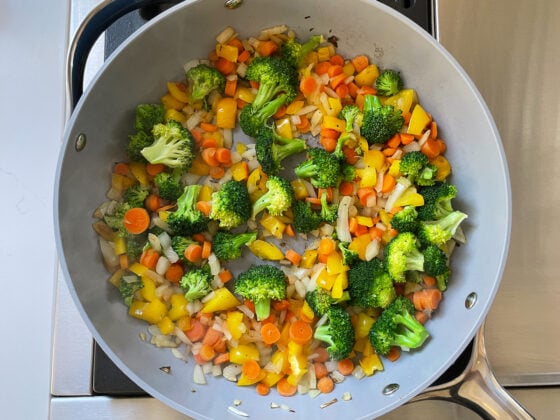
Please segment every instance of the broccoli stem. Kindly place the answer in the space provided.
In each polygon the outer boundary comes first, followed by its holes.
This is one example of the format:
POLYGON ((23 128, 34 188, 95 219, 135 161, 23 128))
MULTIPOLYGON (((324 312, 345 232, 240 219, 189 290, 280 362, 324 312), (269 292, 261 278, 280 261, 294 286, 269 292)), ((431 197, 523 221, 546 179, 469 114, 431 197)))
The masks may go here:
POLYGON ((266 298, 263 298, 258 300, 254 302, 255 308, 255 313, 258 321, 264 320, 265 319, 269 317, 270 313, 270 308, 271 300, 266 298))
POLYGON ((276 144, 276 158, 281 161, 290 156, 294 154, 302 152, 305 148, 305 142, 301 140, 294 139, 281 145, 276 144))
POLYGON ((395 336, 395 340, 398 345, 405 348, 416 348, 422 345, 429 335, 426 329, 415 319, 407 312, 396 314, 394 317, 394 322, 406 328, 399 328, 398 332, 395 336))
POLYGON ((314 335, 314 338, 318 340, 322 341, 332 346, 334 345, 334 342, 333 342, 329 324, 325 324, 316 328, 314 335))

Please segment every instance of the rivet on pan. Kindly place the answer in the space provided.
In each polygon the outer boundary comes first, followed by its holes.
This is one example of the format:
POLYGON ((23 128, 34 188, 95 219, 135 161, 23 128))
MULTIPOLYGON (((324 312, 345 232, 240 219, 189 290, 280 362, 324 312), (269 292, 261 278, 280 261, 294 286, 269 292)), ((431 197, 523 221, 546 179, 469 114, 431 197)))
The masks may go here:
POLYGON ((381 392, 385 395, 390 395, 396 392, 399 388, 400 387, 399 384, 393 383, 384 387, 383 391, 381 392))
POLYGON ((225 7, 229 9, 234 9, 240 6, 243 2, 243 0, 226 0, 225 3, 225 7))
POLYGON ((470 309, 474 307, 477 301, 477 296, 476 292, 473 292, 469 294, 465 300, 465 307, 468 309, 470 309))
POLYGON ((75 147, 76 151, 80 152, 81 151, 85 148, 86 144, 86 138, 85 134, 82 133, 78 135, 75 141, 75 147))

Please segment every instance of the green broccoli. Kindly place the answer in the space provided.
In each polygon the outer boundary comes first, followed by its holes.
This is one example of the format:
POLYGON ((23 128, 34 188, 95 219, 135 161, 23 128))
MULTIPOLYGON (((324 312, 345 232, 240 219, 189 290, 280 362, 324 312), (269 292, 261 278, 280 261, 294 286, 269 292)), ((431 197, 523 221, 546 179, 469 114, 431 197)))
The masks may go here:
POLYGON ((389 241, 384 251, 385 265, 389 274, 396 283, 401 283, 406 281, 406 272, 411 270, 424 271, 424 256, 420 251, 418 247, 418 239, 412 232, 404 232, 399 234, 389 241))
POLYGON ((278 110, 282 105, 286 103, 286 94, 281 94, 260 107, 255 106, 254 103, 250 103, 244 106, 239 115, 239 125, 245 134, 252 137, 258 137, 259 131, 269 124, 269 120, 278 110))
POLYGON ((147 237, 144 235, 135 235, 129 234, 125 236, 126 246, 126 254, 130 260, 135 261, 133 260, 138 260, 143 251, 145 246, 147 242, 147 237))
POLYGON ((182 194, 177 200, 177 208, 174 212, 170 212, 167 219, 167 222, 171 231, 176 235, 186 236, 206 231, 208 227, 209 218, 196 208, 196 204, 199 193, 202 187, 201 185, 190 185, 185 187, 182 194))
POLYGON ((338 217, 338 204, 328 204, 327 199, 328 198, 326 193, 321 194, 321 218, 326 222, 331 223, 335 223, 338 217))
POLYGON ((140 184, 134 184, 125 190, 123 194, 123 200, 131 206, 129 207, 144 207, 144 201, 149 194, 149 190, 145 187, 140 184))
POLYGON ((291 38, 282 44, 281 51, 282 56, 293 66, 296 68, 302 68, 305 64, 305 59, 308 54, 317 48, 320 44, 324 42, 324 39, 322 35, 314 35, 305 43, 300 43, 293 38, 291 38))
POLYGON ((272 265, 252 265, 249 269, 239 275, 235 281, 234 288, 234 292, 253 303, 255 306, 256 319, 260 321, 267 318, 270 314, 271 301, 276 300, 283 300, 286 296, 286 287, 287 285, 284 272, 279 268, 272 265))
POLYGON ((422 221, 419 223, 418 234, 418 239, 424 244, 442 245, 453 237, 460 225, 468 216, 463 212, 456 210, 437 220, 429 221, 422 221))
POLYGON ((312 291, 307 292, 305 296, 306 301, 316 315, 320 317, 327 313, 329 309, 333 306, 341 303, 350 300, 350 296, 348 291, 344 291, 342 297, 339 299, 334 299, 329 291, 321 287, 318 287, 312 291))
POLYGON ((302 139, 286 139, 278 135, 275 129, 264 125, 258 132, 255 139, 256 147, 256 157, 260 164, 263 171, 268 175, 277 175, 283 169, 282 165, 282 161, 290 156, 300 153, 306 149, 306 142, 302 139))
POLYGON ((363 308, 385 308, 397 297, 391 276, 388 274, 382 261, 376 258, 369 261, 359 261, 351 267, 348 273, 348 288, 351 298, 351 304, 363 308))
POLYGON ((104 222, 120 236, 125 236, 127 233, 123 223, 124 216, 127 211, 132 208, 128 203, 124 202, 117 202, 115 205, 113 210, 109 213, 105 214, 103 218, 104 222))
POLYGON ((246 79, 255 82, 259 84, 255 98, 251 105, 256 109, 260 110, 278 94, 284 93, 284 103, 289 103, 297 96, 298 90, 298 75, 296 70, 284 58, 276 56, 268 56, 266 57, 256 57, 248 64, 246 74, 246 79))
POLYGON ((160 104, 140 104, 136 106, 135 115, 135 121, 134 125, 136 130, 147 134, 151 134, 152 130, 155 125, 163 123, 165 114, 165 108, 160 104))
POLYGON ((322 148, 310 148, 307 153, 308 159, 300 163, 294 170, 296 175, 300 178, 308 178, 314 187, 318 188, 327 188, 337 186, 341 179, 341 161, 333 154, 328 152, 322 148))
POLYGON ((120 281, 118 286, 119 292, 126 306, 130 306, 136 292, 141 289, 144 285, 140 277, 133 275, 127 275, 121 277, 120 281))
POLYGON ((277 216, 281 215, 290 208, 294 200, 294 192, 291 183, 284 178, 273 175, 267 178, 266 185, 267 191, 254 202, 252 208, 252 218, 254 219, 261 211, 266 210, 273 216, 277 216))
POLYGON ((437 246, 433 245, 429 245, 423 250, 424 258, 424 269, 425 273, 435 278, 439 289, 443 292, 447 287, 447 283, 450 276, 451 272, 448 266, 448 258, 444 251, 437 246))
POLYGON ((348 242, 340 242, 339 241, 338 246, 341 252, 344 265, 351 266, 356 263, 359 259, 359 256, 357 252, 350 249, 349 248, 350 243, 348 242))
POLYGON ((390 105, 383 105, 378 97, 373 95, 365 95, 362 124, 360 130, 360 134, 367 140, 368 144, 381 144, 387 141, 400 130, 404 123, 404 119, 401 110, 397 109, 390 105))
POLYGON ((199 243, 189 237, 178 235, 173 235, 171 238, 171 247, 179 257, 180 261, 186 261, 184 254, 185 249, 189 246, 193 244, 199 243))
POLYGON ((151 145, 142 149, 141 153, 147 161, 153 164, 161 163, 171 168, 179 168, 186 169, 190 168, 194 155, 194 147, 195 143, 193 138, 189 131, 184 128, 178 121, 170 120, 164 124, 156 124, 153 128, 152 133, 155 140, 151 145))
POLYGON ((248 221, 251 216, 252 209, 249 195, 246 184, 242 182, 233 180, 229 180, 223 184, 220 190, 213 193, 211 211, 209 215, 210 219, 218 221, 221 228, 231 229, 240 225, 248 221))
POLYGON ((437 220, 447 215, 453 211, 451 200, 457 196, 457 190, 455 186, 444 181, 442 182, 437 182, 432 186, 422 187, 417 191, 424 197, 424 205, 417 208, 419 220, 437 220))
POLYGON ((411 232, 415 233, 417 231, 419 222, 418 219, 418 212, 414 206, 406 206, 400 211, 396 212, 393 216, 391 220, 391 227, 395 229, 399 232, 411 232))
POLYGON ((355 180, 357 176, 356 168, 355 166, 344 161, 341 165, 341 179, 344 181, 351 182, 355 181, 355 180))
POLYGON ((143 163, 147 162, 147 161, 141 152, 144 148, 151 146, 154 140, 152 133, 147 133, 140 131, 136 133, 129 136, 127 147, 127 154, 130 160, 134 162, 139 162, 143 163))
POLYGON ((329 308, 325 315, 327 318, 327 322, 317 327, 314 334, 314 338, 328 344, 327 351, 332 359, 336 360, 340 360, 349 356, 353 348, 355 339, 355 334, 351 319, 350 314, 340 307, 335 305, 329 308))
POLYGON ((378 76, 375 82, 375 87, 379 95, 384 96, 391 96, 396 94, 403 89, 404 85, 401 77, 400 72, 390 69, 386 69, 378 76))
POLYGON ((293 217, 293 225, 295 230, 300 233, 308 233, 314 230, 319 228, 323 220, 319 213, 315 212, 311 207, 311 203, 301 200, 294 200, 292 207, 293 217))
POLYGON ((415 311, 411 301, 404 297, 399 296, 384 310, 374 323, 369 332, 369 338, 372 345, 377 353, 383 355, 387 355, 392 347, 396 346, 406 351, 420 347, 430 335, 423 325, 416 320, 413 315, 415 311))
POLYGON ((185 296, 188 301, 193 301, 204 297, 209 294, 212 290, 211 284, 213 277, 207 265, 203 267, 191 269, 187 273, 183 275, 180 281, 180 285, 185 291, 185 296))
POLYGON ((361 113, 359 107, 353 104, 346 104, 339 113, 338 118, 346 120, 345 132, 349 133, 353 131, 354 126, 354 122, 358 119, 361 113))
POLYGON ((223 261, 226 261, 239 258, 242 254, 242 246, 254 241, 257 237, 257 232, 234 233, 219 231, 214 236, 212 243, 213 251, 218 258, 223 261))
POLYGON ((154 178, 154 183, 158 190, 158 193, 161 198, 168 201, 176 201, 180 197, 183 192, 183 187, 180 180, 180 172, 179 174, 167 172, 159 172, 154 178))
POLYGON ((226 82, 225 76, 216 69, 205 64, 201 63, 189 69, 186 73, 186 77, 189 82, 192 89, 191 98, 194 101, 204 100, 210 92, 216 90, 220 92, 223 92, 226 82))
POLYGON ((401 159, 399 165, 399 170, 403 175, 407 176, 410 181, 420 186, 429 186, 434 184, 437 173, 437 167, 429 162, 428 156, 419 151, 412 151, 404 154, 401 159))

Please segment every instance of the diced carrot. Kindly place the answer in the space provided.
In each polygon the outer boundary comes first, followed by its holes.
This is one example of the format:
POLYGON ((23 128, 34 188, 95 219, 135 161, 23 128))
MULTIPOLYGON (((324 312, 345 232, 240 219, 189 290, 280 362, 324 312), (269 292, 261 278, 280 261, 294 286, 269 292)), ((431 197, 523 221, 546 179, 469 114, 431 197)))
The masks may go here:
POLYGON ((202 259, 202 246, 198 244, 190 244, 185 248, 184 253, 184 257, 189 261, 196 264, 197 263, 202 259))
POLYGON ((219 163, 215 156, 217 148, 215 147, 206 147, 208 148, 204 148, 201 152, 201 156, 205 163, 209 165, 211 167, 215 167, 219 165, 219 163))
POLYGON ((266 344, 271 345, 277 342, 281 337, 281 333, 279 329, 275 324, 271 322, 266 323, 262 324, 260 332, 262 340, 266 344))
POLYGON ((382 150, 383 155, 388 157, 393 155, 397 150, 396 148, 388 147, 387 147, 382 150))
POLYGON ((442 298, 442 292, 437 288, 431 288, 429 289, 424 289, 414 292, 412 296, 412 301, 416 310, 422 311, 423 310, 429 310, 429 311, 437 309, 438 306, 442 298))
POLYGON ((113 170, 114 173, 124 176, 126 176, 130 173, 130 169, 128 164, 125 162, 119 162, 114 165, 113 170))
POLYGON ((317 88, 317 82, 315 78, 311 76, 306 76, 301 79, 299 87, 301 92, 305 95, 308 95, 314 92, 317 88))
POLYGON ((144 204, 149 211, 154 212, 162 207, 164 203, 162 199, 156 194, 152 193, 147 196, 145 200, 144 204))
POLYGON ((437 157, 442 151, 441 145, 436 139, 428 138, 421 147, 421 152, 425 154, 427 157, 431 159, 437 157))
POLYGON ((383 181, 381 191, 383 193, 387 193, 391 191, 395 188, 396 184, 396 178, 391 175, 387 172, 386 172, 383 177, 383 181))
MULTIPOLYGON (((332 89, 336 89, 339 85, 343 84, 343 83, 347 76, 343 73, 342 72, 332 76, 331 77, 329 81, 329 84, 332 89)), ((331 69, 334 69, 341 68, 340 66, 332 66, 331 69)))
POLYGON ((219 166, 211 166, 209 170, 209 175, 214 179, 221 179, 225 174, 225 170, 223 167, 219 166))
POLYGON ((334 389, 334 383, 333 379, 328 376, 327 376, 320 378, 317 382, 317 389, 323 393, 326 394, 331 393, 334 389))
POLYGON ((414 135, 406 133, 400 133, 400 139, 402 144, 405 145, 412 143, 415 139, 414 135))
POLYGON ((360 187, 357 192, 360 203, 364 206, 366 206, 369 197, 373 194, 375 194, 375 190, 371 187, 360 187))
POLYGON ((351 375, 354 369, 354 363, 352 359, 350 358, 346 358, 338 361, 337 366, 338 371, 343 375, 346 376, 351 375))
POLYGON ((285 252, 285 258, 289 261, 295 266, 297 266, 301 263, 302 256, 294 250, 290 249, 285 252))
POLYGON ((318 250, 318 254, 327 255, 328 255, 335 251, 336 247, 334 240, 328 237, 325 237, 320 240, 318 250))
POLYGON ((242 375, 248 379, 253 380, 257 379, 260 376, 262 369, 257 361, 253 359, 248 359, 243 362, 242 367, 242 375))
POLYGON ((428 320, 429 318, 425 311, 415 311, 414 318, 420 323, 424 325, 428 320))
POLYGON ((330 78, 332 78, 342 73, 343 73, 343 67, 340 65, 332 65, 328 68, 327 73, 330 78))
POLYGON ((272 308, 276 311, 280 312, 289 308, 290 306, 290 302, 286 299, 282 299, 284 300, 277 300, 272 302, 272 308))
POLYGON ((315 362, 321 362, 323 363, 330 359, 330 357, 327 350, 323 347, 317 347, 313 352, 317 355, 314 359, 315 362))
POLYGON ((224 352, 219 354, 214 358, 213 362, 216 366, 217 365, 229 362, 230 358, 230 356, 229 352, 224 352))
POLYGON ((337 143, 337 139, 330 137, 320 137, 320 142, 324 149, 328 152, 332 152, 336 149, 337 143))
POLYGON ((363 95, 376 95, 377 93, 377 91, 374 87, 365 85, 363 86, 361 86, 359 90, 359 93, 363 95))
POLYGON ((336 65, 343 66, 345 62, 344 57, 343 57, 339 54, 335 54, 331 56, 329 61, 330 61, 331 64, 336 65))
POLYGON ((184 273, 184 271, 182 265, 178 263, 174 263, 169 266, 165 273, 165 278, 170 281, 174 283, 179 283, 184 273))
POLYGON ((314 68, 315 72, 319 75, 327 74, 330 67, 332 66, 330 62, 328 61, 324 61, 317 63, 314 68))
POLYGON ((165 167, 165 165, 161 164, 156 164, 148 163, 146 166, 146 170, 147 174, 153 177, 160 173, 164 171, 165 167))
MULTIPOLYGON (((212 345, 205 344, 201 344, 203 345, 199 348, 198 354, 205 362, 209 362, 210 361, 215 357, 216 353, 212 345)), ((212 329, 213 328, 209 328, 208 330, 212 329)))
POLYGON ((236 64, 228 60, 223 57, 219 57, 215 62, 214 64, 215 68, 223 74, 226 75, 232 74, 235 72, 236 68, 236 64))
POLYGON ((319 379, 328 375, 328 370, 326 366, 323 362, 319 362, 315 361, 313 364, 314 369, 316 378, 319 379))
POLYGON ((191 319, 190 328, 184 333, 193 343, 202 340, 206 332, 207 327, 198 319, 194 318, 195 319, 191 319))
POLYGON ((287 378, 284 377, 278 381, 276 385, 276 388, 279 395, 286 397, 293 396, 297 391, 297 386, 293 385, 288 382, 287 378))
POLYGON ((373 226, 368 229, 368 230, 371 240, 380 240, 383 236, 384 231, 381 229, 375 226, 373 226))
POLYGON ((287 224, 284 232, 287 236, 291 237, 295 237, 296 235, 296 233, 292 224, 287 224))
POLYGON ((280 106, 273 116, 274 119, 277 119, 281 118, 286 115, 287 106, 285 105, 281 105, 283 106, 280 106))
POLYGON ((423 275, 422 278, 423 282, 426 286, 428 288, 434 287, 437 285, 437 281, 434 277, 426 275, 423 275))
POLYGON ((237 78, 228 79, 226 81, 224 89, 224 94, 227 96, 234 97, 237 89, 237 78))
POLYGON ((436 122, 432 120, 430 124, 430 137, 434 139, 437 139, 438 135, 438 129, 437 124, 436 122))
POLYGON ((214 328, 210 327, 209 326, 206 331, 202 340, 202 344, 213 346, 223 337, 223 333, 214 328))
POLYGON ((305 133, 309 131, 311 127, 311 124, 308 118, 304 115, 300 116, 300 123, 296 124, 296 129, 301 133, 305 133))
POLYGON ((195 204, 195 208, 199 210, 201 212, 206 216, 209 216, 211 209, 211 205, 209 202, 205 201, 199 201, 195 204))
POLYGON ((318 198, 321 199, 322 199, 323 194, 326 194, 327 198, 327 202, 332 202, 333 198, 333 188, 329 188, 320 188, 318 191, 318 198))
POLYGON ((354 67, 357 73, 358 73, 364 69, 369 65, 369 58, 365 55, 357 55, 351 60, 354 67))
POLYGON ((401 142, 400 134, 398 133, 391 137, 385 144, 386 146, 391 148, 395 148, 395 149, 399 147, 401 142))
POLYGON ((232 164, 231 163, 231 153, 230 149, 223 147, 218 147, 216 150, 215 157, 219 164, 226 165, 232 164))
POLYGON ((120 268, 124 270, 128 268, 129 266, 129 259, 127 254, 125 253, 126 254, 121 254, 119 257, 119 264, 120 268))
POLYGON ((264 56, 270 56, 275 53, 278 49, 278 44, 277 44, 273 41, 268 40, 270 41, 263 41, 258 44, 256 48, 257 51, 259 55, 264 56))
POLYGON ((357 94, 358 95, 359 86, 353 82, 351 82, 347 84, 348 90, 349 88, 349 93, 352 98, 356 98, 357 94))
POLYGON ((387 355, 386 354, 387 359, 393 362, 399 359, 401 354, 401 352, 400 347, 394 346, 392 347, 391 347, 387 355))
POLYGON ((259 395, 264 396, 268 395, 270 392, 270 386, 263 382, 259 382, 256 386, 256 390, 259 395))
POLYGON ((359 156, 355 149, 351 147, 345 146, 343 146, 342 149, 344 155, 345 161, 349 164, 354 165, 359 160, 359 156))
POLYGON ((224 284, 231 280, 232 280, 233 276, 230 270, 226 269, 223 269, 218 275, 220 279, 224 284))
POLYGON ((340 194, 346 196, 352 195, 354 189, 354 185, 353 182, 343 181, 340 183, 339 190, 340 194))
POLYGON ((210 241, 204 241, 202 245, 202 251, 201 255, 203 259, 208 259, 211 254, 212 250, 212 245, 210 241))
POLYGON ((208 132, 216 132, 218 128, 215 124, 210 123, 206 122, 201 122, 200 124, 200 128, 205 131, 208 132))
POLYGON ((246 50, 243 51, 238 54, 238 62, 243 63, 245 63, 251 56, 250 52, 246 50))
POLYGON ((203 243, 206 239, 206 238, 203 233, 196 233, 191 236, 193 240, 199 243, 199 244, 203 244, 203 243))
POLYGON ((340 97, 338 98, 345 98, 348 94, 349 96, 349 88, 347 84, 341 83, 335 88, 335 90, 336 94, 340 97))
POLYGON ((139 207, 135 207, 128 210, 125 214, 123 218, 123 223, 124 227, 129 233, 134 234, 140 234, 146 231, 150 224, 150 216, 147 210, 143 208, 139 207))

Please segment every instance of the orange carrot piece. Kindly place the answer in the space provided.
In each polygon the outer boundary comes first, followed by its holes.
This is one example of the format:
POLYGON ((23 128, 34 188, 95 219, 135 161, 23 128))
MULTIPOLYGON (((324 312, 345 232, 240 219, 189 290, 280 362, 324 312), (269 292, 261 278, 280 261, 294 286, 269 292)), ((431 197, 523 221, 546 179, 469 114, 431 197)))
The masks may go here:
POLYGON ((288 249, 285 254, 285 258, 289 261, 295 266, 297 266, 301 263, 302 256, 294 250, 292 249, 288 249))
POLYGON ((401 354, 401 351, 399 347, 394 346, 390 348, 389 352, 386 356, 388 360, 393 362, 399 359, 401 354))
POLYGON ((428 138, 424 143, 421 148, 421 152, 425 154, 427 157, 431 159, 436 157, 442 152, 441 148, 442 149, 441 145, 436 139, 428 138))
POLYGON ((330 359, 330 356, 327 351, 324 347, 317 347, 313 352, 317 355, 314 359, 315 362, 319 362, 323 363, 330 359))
POLYGON ((348 94, 349 96, 349 88, 347 84, 341 83, 335 88, 335 90, 336 94, 340 97, 338 98, 345 98, 348 94))
POLYGON ((225 95, 230 97, 234 97, 237 89, 237 80, 236 78, 234 79, 227 79, 225 85, 224 89, 224 93, 225 95))
POLYGON ((200 144, 200 149, 217 148, 218 146, 217 141, 212 137, 203 136, 203 138, 200 144))
POLYGON ((236 68, 236 64, 228 60, 223 57, 219 57, 214 64, 215 68, 223 74, 227 76, 227 75, 232 74, 235 72, 236 68))
POLYGON ((383 149, 382 152, 384 156, 389 157, 393 155, 397 150, 396 148, 388 147, 387 147, 383 149))
POLYGON ((438 136, 438 129, 437 124, 436 122, 432 120, 430 124, 430 136, 431 138, 436 139, 438 136))
POLYGON ((125 253, 126 254, 121 254, 119 257, 119 265, 121 269, 126 270, 129 266, 129 260, 127 254, 125 253))
POLYGON ((160 173, 164 171, 165 167, 165 165, 161 164, 155 164, 149 163, 147 164, 146 165, 146 171, 148 175, 153 177, 160 173))
POLYGON ((289 331, 289 335, 291 340, 296 343, 302 345, 308 343, 312 339, 313 335, 313 330, 309 323, 301 320, 295 320, 291 325, 289 331))
POLYGON ((276 385, 277 393, 281 396, 287 397, 295 395, 297 391, 297 386, 293 385, 288 382, 287 378, 284 377, 278 381, 276 385))
POLYGON ((225 174, 225 170, 223 167, 219 166, 214 166, 209 168, 209 175, 214 179, 221 179, 225 174))
POLYGON ((344 155, 345 161, 350 164, 353 165, 358 161, 359 157, 359 156, 355 149, 347 146, 343 146, 342 150, 344 155))
POLYGON ((170 281, 174 283, 179 283, 184 273, 184 271, 182 265, 178 263, 174 263, 169 266, 169 267, 165 273, 165 278, 170 281))
POLYGON ((220 279, 224 284, 231 280, 232 280, 233 276, 230 270, 226 269, 223 269, 218 275, 220 279))
POLYGON ((201 256, 203 259, 208 259, 211 254, 212 250, 212 245, 210 241, 204 241, 202 245, 202 249, 201 256))
POLYGON ((345 358, 338 361, 337 366, 338 371, 343 375, 346 376, 351 375, 354 369, 354 364, 353 360, 349 358, 345 358))
POLYGON ((200 124, 200 128, 205 131, 208 132, 216 132, 218 128, 215 124, 210 123, 206 122, 201 122, 200 124))
POLYGON ((328 68, 327 73, 330 78, 332 78, 343 73, 343 67, 340 65, 332 65, 328 68))
POLYGON ((405 145, 409 144, 415 140, 415 139, 414 135, 406 133, 400 133, 400 139, 402 144, 405 145))
POLYGON ((213 346, 223 337, 223 333, 215 329, 216 328, 208 327, 206 331, 202 340, 202 344, 205 345, 213 346))
POLYGON ((320 137, 320 143, 327 152, 332 152, 336 149, 337 141, 335 138, 327 137, 320 137))
POLYGON ((386 172, 384 175, 383 180, 381 191, 383 193, 387 193, 391 191, 395 188, 396 184, 396 180, 393 176, 386 172))
POLYGON ((226 165, 232 164, 231 163, 231 153, 230 149, 223 147, 218 147, 216 150, 215 157, 219 164, 226 165))
POLYGON ((130 173, 130 169, 128 164, 125 162, 119 162, 114 165, 113 170, 114 173, 124 176, 126 176, 130 173))
POLYGON ((438 306, 442 298, 442 293, 439 289, 435 288, 429 289, 424 289, 414 292, 412 296, 412 301, 416 310, 422 311, 423 310, 429 310, 429 311, 437 309, 438 306))
POLYGON ((278 45, 273 41, 268 40, 270 41, 264 41, 260 42, 256 48, 257 52, 262 56, 270 56, 275 53, 278 49, 278 45))
POLYGON ((385 144, 386 146, 391 148, 395 148, 395 149, 399 147, 401 142, 400 134, 398 133, 391 137, 385 144))
POLYGON ((248 359, 243 362, 242 367, 242 375, 246 377, 247 379, 254 380, 258 378, 262 370, 262 369, 257 361, 253 359, 248 359))
POLYGON ((268 345, 271 345, 277 342, 281 337, 281 333, 279 329, 275 324, 271 322, 266 323, 262 324, 260 332, 263 342, 268 345))
POLYGON ((369 58, 365 55, 356 55, 351 61, 355 69, 358 73, 364 69, 369 65, 369 58))
POLYGON ((156 194, 149 194, 146 198, 144 203, 148 211, 154 212, 160 208, 161 208, 163 204, 163 200, 156 194))
POLYGON ((310 76, 306 76, 301 79, 299 87, 301 92, 305 95, 308 95, 312 93, 316 90, 318 85, 316 80, 314 77, 310 76))
POLYGON ((135 207, 128 210, 125 214, 123 220, 123 224, 125 228, 129 233, 134 234, 139 234, 145 232, 148 228, 150 224, 150 216, 147 210, 143 208, 139 207, 135 207))
POLYGON ((427 288, 431 288, 436 286, 437 285, 437 281, 434 277, 426 275, 424 275, 422 276, 423 282, 427 288))
POLYGON ((329 60, 331 64, 343 66, 345 62, 344 58, 342 55, 338 54, 333 54, 335 55, 331 56, 329 60))
MULTIPOLYGON (((339 85, 343 84, 343 83, 347 76, 343 73, 341 72, 331 77, 329 81, 329 84, 332 89, 336 89, 339 85)), ((334 66, 330 68, 333 69, 331 68, 336 68, 339 66, 334 66)))
POLYGON ((216 353, 212 345, 204 344, 203 343, 198 352, 198 354, 203 361, 204 359, 204 362, 208 362, 212 360, 215 357, 216 353))
POLYGON ((247 61, 251 56, 250 52, 246 50, 243 50, 242 52, 238 54, 238 59, 237 59, 239 63, 243 63, 247 61))
POLYGON ((313 363, 316 378, 319 379, 328 375, 328 370, 323 362, 317 362, 317 361, 313 363))
POLYGON ((221 353, 216 356, 213 361, 214 364, 217 365, 229 362, 230 358, 230 356, 229 352, 223 352, 225 353, 221 353))
POLYGON ((199 210, 201 212, 206 216, 209 216, 211 209, 211 205, 209 202, 205 201, 199 201, 195 204, 195 208, 199 210))
POLYGON ((198 319, 194 318, 195 319, 191 319, 190 328, 184 332, 185 334, 193 343, 202 340, 206 332, 207 327, 198 319))
POLYGON ((184 253, 184 257, 189 261, 196 264, 197 263, 202 259, 202 246, 198 244, 190 244, 185 248, 184 253))
POLYGON ((272 308, 276 311, 280 312, 289 308, 290 306, 290 302, 286 299, 282 299, 284 300, 278 300, 272 301, 272 308))
POLYGON ((416 311, 415 312, 414 316, 417 321, 423 325, 427 322, 429 318, 425 311, 416 311))
POLYGON ((326 377, 323 377, 317 381, 317 389, 323 393, 326 394, 331 393, 334 389, 334 383, 333 379, 328 376, 324 376, 326 377))
POLYGON ((270 386, 263 382, 259 382, 256 386, 256 390, 259 395, 264 396, 268 395, 270 392, 270 386))
POLYGON ((309 131, 311 127, 311 124, 308 118, 304 115, 303 115, 299 117, 301 118, 299 123, 295 125, 296 129, 301 133, 304 133, 309 131))
POLYGON ((354 185, 352 182, 344 181, 340 183, 339 190, 340 194, 346 196, 352 195, 354 187, 354 185))
POLYGON ((340 134, 339 132, 333 129, 329 128, 321 128, 320 133, 320 137, 325 137, 329 138, 338 139, 338 138, 340 134))
POLYGON ((319 75, 327 74, 330 67, 332 66, 330 62, 328 61, 324 61, 316 64, 314 68, 315 72, 319 75))
POLYGON ((201 244, 206 240, 206 238, 203 233, 192 234, 192 239, 201 244))
POLYGON ((336 245, 333 239, 332 239, 328 237, 325 237, 320 240, 318 249, 318 253, 324 255, 328 255, 332 253, 336 249, 336 245))
POLYGON ((287 224, 284 232, 287 236, 291 237, 295 237, 296 235, 296 233, 292 224, 287 224))
POLYGON ((205 163, 212 167, 215 167, 219 165, 219 163, 215 156, 217 148, 215 147, 206 147, 208 148, 204 148, 201 152, 201 156, 205 163))

